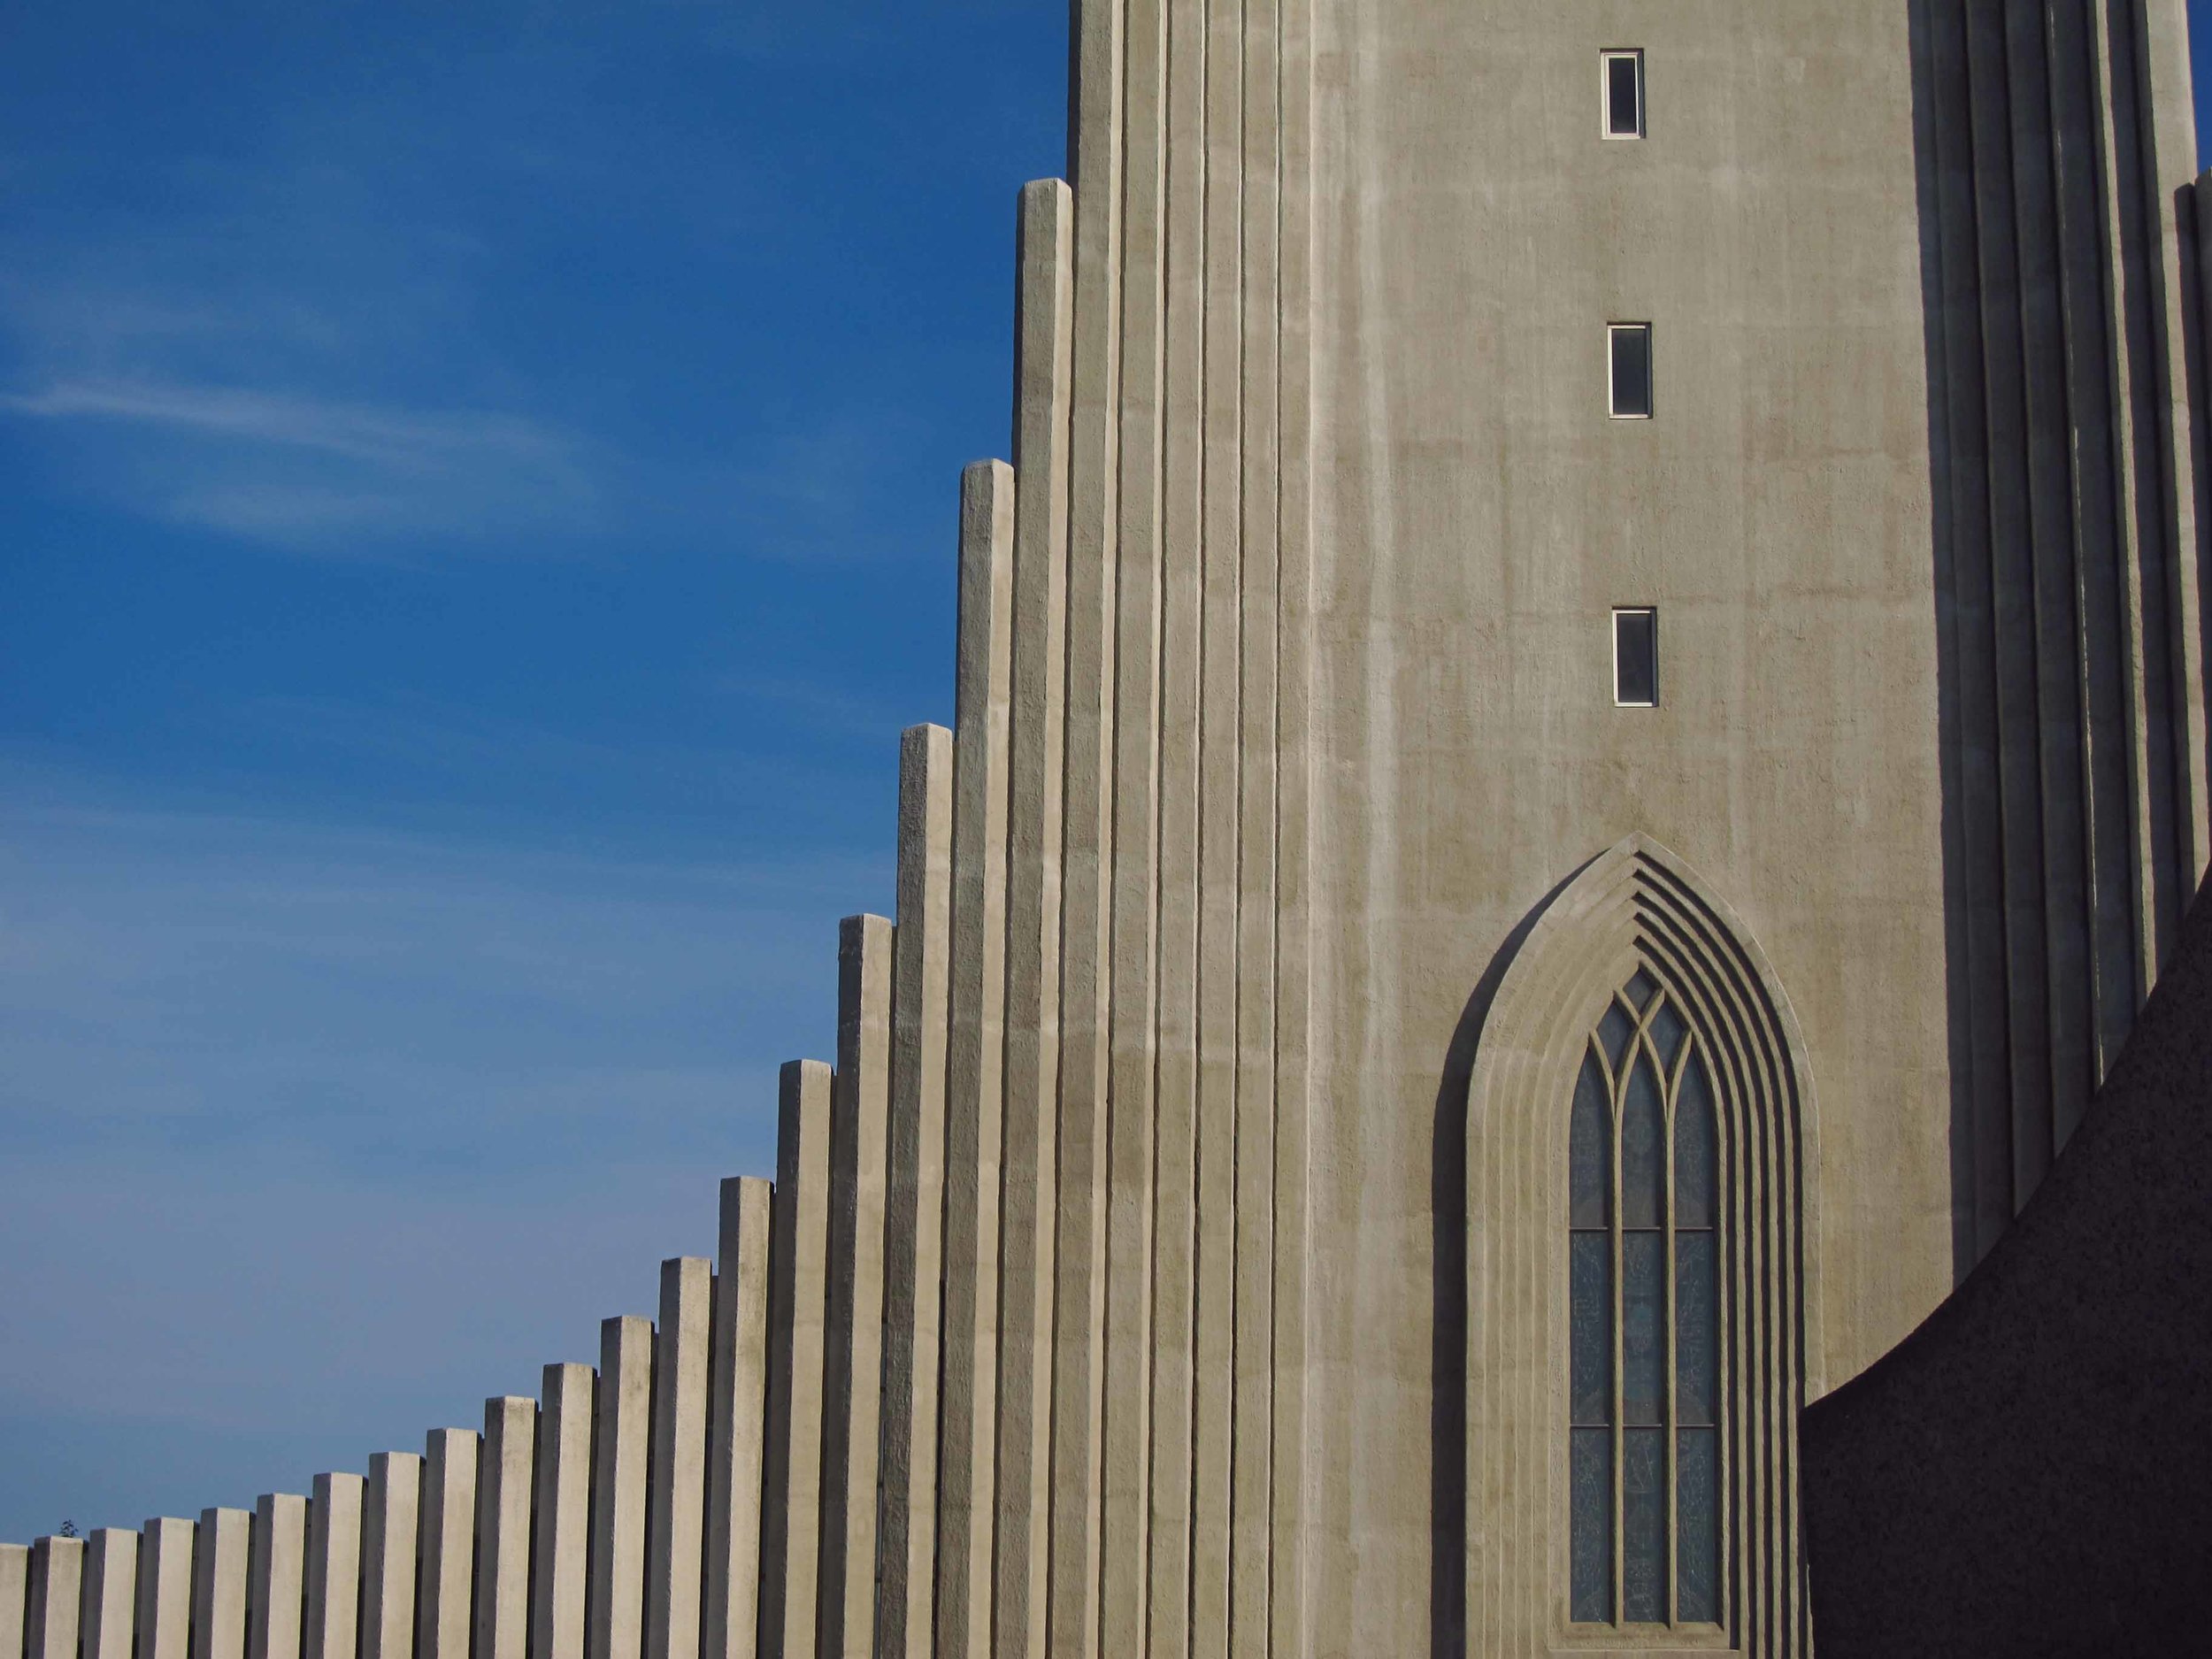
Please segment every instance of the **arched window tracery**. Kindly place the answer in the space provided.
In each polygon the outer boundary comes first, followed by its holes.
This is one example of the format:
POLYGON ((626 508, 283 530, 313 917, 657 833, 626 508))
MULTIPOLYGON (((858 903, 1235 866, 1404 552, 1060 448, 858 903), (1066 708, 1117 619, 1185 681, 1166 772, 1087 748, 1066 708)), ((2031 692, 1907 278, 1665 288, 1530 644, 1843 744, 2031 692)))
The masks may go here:
POLYGON ((1614 995, 1587 1041, 1571 1102, 1569 1173, 1570 1397, 1569 1495, 1571 1618, 1580 1624, 1678 1627, 1717 1623, 1720 1617, 1719 1260, 1719 1158, 1711 1073, 1679 1005, 1640 967, 1614 995))

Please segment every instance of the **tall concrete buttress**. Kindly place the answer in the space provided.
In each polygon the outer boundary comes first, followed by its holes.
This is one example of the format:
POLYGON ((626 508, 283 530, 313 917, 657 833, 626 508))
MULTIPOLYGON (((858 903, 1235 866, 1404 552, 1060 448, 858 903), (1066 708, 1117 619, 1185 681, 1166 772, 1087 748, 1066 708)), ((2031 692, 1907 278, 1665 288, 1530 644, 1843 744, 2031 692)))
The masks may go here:
MULTIPOLYGON (((875 1659, 1481 1659, 1589 1650, 1810 1654, 1795 1440, 1800 1409, 1896 1344, 1992 1247, 2063 1148, 2167 956, 2212 844, 2204 684, 2206 292, 2181 0, 1079 0, 1069 174, 1020 195, 1013 456, 961 480, 956 727, 907 737, 897 918, 846 928, 838 1060, 786 1066, 777 1180, 726 1192, 721 1264, 678 1263, 661 1322, 610 1321, 601 1365, 548 1368, 528 1574, 483 1568, 550 1659, 870 1654, 875 1659)), ((380 1460, 362 1554, 364 1655, 408 1630, 416 1460, 380 1460)), ((307 1517, 307 1655, 349 1659, 350 1594, 360 1489, 328 1477, 307 1517)), ((532 1454, 516 1445, 492 1472, 518 1503, 532 1454)))

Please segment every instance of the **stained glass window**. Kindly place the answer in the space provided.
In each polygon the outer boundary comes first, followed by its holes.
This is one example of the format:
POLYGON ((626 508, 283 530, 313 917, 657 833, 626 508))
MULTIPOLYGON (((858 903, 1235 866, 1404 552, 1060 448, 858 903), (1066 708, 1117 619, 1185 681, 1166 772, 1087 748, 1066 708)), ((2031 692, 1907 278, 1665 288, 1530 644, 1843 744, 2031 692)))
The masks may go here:
POLYGON ((1571 1103, 1570 1133, 1570 1608, 1576 1623, 1669 1628, 1721 1622, 1721 1355, 1719 1141, 1711 1079, 1686 1009, 1640 968, 1612 1001, 1587 1044, 1571 1103))

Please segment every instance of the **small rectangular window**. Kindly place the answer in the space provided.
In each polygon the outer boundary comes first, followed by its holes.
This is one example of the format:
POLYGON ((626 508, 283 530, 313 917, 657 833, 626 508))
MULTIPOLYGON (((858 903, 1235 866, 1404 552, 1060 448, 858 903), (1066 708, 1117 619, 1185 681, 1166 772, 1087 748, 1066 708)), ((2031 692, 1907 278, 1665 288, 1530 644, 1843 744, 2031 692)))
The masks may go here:
POLYGON ((1617 609, 1613 613, 1615 703, 1621 706, 1655 706, 1657 703, 1657 650, 1655 611, 1648 608, 1617 609))
POLYGON ((1652 328, 1648 323, 1621 323, 1609 326, 1609 414, 1616 419, 1650 419, 1653 412, 1652 328))
POLYGON ((1605 115, 1605 136, 1609 139, 1641 139, 1645 134, 1643 56, 1640 50, 1613 50, 1601 53, 1605 115))

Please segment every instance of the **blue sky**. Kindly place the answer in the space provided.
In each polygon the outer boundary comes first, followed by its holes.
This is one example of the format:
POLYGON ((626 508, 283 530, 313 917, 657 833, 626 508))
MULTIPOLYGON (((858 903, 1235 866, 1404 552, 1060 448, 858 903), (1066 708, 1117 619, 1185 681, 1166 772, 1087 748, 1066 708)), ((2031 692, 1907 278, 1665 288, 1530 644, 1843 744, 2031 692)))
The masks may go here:
POLYGON ((712 1250, 717 1179, 772 1167, 775 1063, 832 1046, 836 918, 888 905, 898 730, 949 715, 957 469, 1007 448, 1015 192, 1064 165, 1064 4, 855 0, 770 4, 85 0, 8 9, 0 33, 0 1539, 251 1500, 480 1414, 486 1394, 534 1391, 543 1361, 593 1358, 602 1315, 651 1310, 662 1256, 712 1250))
POLYGON ((542 1362, 594 1358, 600 1316, 650 1310, 661 1256, 711 1250, 716 1179, 771 1166, 775 1063, 832 1045, 835 918, 888 905, 897 731, 949 713, 953 507, 959 465, 1006 449, 1014 191, 1063 165, 1065 6, 1059 3, 407 0, 81 0, 8 8, 0 35, 0 1539, 239 1503, 479 1416, 486 1394, 534 1391, 542 1362))

